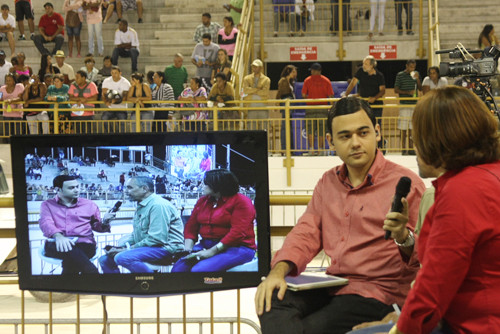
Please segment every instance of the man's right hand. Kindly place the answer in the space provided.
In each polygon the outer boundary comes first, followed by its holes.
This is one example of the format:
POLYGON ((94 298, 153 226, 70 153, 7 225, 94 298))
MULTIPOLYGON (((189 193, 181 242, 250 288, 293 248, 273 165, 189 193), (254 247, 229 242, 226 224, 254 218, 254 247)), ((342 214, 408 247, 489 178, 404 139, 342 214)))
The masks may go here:
POLYGON ((71 239, 64 236, 60 233, 58 233, 53 236, 55 240, 56 246, 56 250, 59 252, 67 252, 71 251, 76 242, 71 239))
POLYGON ((261 316, 264 312, 269 312, 271 309, 271 300, 274 290, 277 289, 279 290, 277 295, 279 300, 283 300, 285 293, 287 289, 287 284, 285 280, 285 276, 289 273, 291 269, 291 265, 287 262, 279 262, 270 272, 264 281, 258 286, 257 291, 255 297, 255 306, 257 315, 261 316))

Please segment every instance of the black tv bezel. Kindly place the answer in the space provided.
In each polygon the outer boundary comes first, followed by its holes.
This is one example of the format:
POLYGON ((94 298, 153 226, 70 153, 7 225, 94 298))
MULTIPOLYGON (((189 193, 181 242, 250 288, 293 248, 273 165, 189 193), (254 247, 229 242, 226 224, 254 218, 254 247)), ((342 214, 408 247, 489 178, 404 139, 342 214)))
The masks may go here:
POLYGON ((154 296, 244 288, 257 286, 270 269, 270 226, 267 139, 267 133, 263 131, 226 131, 222 132, 187 132, 124 134, 60 135, 28 136, 11 136, 11 144, 17 243, 19 284, 19 289, 91 294, 138 296, 154 296), (254 272, 169 273, 137 274, 60 275, 32 275, 31 266, 31 254, 29 240, 29 229, 27 221, 27 200, 25 158, 25 147, 74 147, 119 146, 190 145, 213 145, 255 145, 255 169, 262 171, 256 174, 255 188, 256 192, 255 207, 257 215, 258 271, 254 272))

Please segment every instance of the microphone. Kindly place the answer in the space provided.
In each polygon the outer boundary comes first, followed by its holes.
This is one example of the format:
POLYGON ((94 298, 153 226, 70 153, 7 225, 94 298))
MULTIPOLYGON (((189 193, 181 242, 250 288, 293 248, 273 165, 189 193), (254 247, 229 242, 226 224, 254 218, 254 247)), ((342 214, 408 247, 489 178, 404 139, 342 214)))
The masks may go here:
MULTIPOLYGON (((403 176, 404 177, 401 177, 396 186, 395 194, 391 207, 391 212, 397 212, 401 213, 403 209, 403 205, 401 202, 402 198, 407 196, 410 191, 411 185, 411 179, 407 177, 403 176)), ((384 235, 385 240, 388 240, 391 234, 391 231, 387 230, 386 232, 385 230, 385 237, 384 235)))
POLYGON ((114 213, 118 211, 122 204, 122 201, 117 201, 114 205, 108 212, 110 213, 114 213))

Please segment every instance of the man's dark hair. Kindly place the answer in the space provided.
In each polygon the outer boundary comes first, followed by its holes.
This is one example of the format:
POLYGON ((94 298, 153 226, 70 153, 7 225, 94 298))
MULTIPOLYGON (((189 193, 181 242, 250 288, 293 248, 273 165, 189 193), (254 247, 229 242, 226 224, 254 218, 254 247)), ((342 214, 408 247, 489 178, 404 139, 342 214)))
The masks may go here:
POLYGON ((88 77, 87 72, 86 72, 82 70, 78 70, 76 73, 83 77, 87 79, 88 77))
POLYGON ((67 181, 76 180, 76 177, 67 175, 57 175, 53 180, 53 187, 56 187, 62 189, 63 185, 63 183, 67 181))
POLYGON ((406 65, 415 64, 416 64, 416 60, 414 59, 411 59, 407 60, 407 61, 406 65))
POLYGON ((430 75, 431 70, 435 70, 438 76, 439 79, 440 77, 440 71, 438 66, 432 66, 428 68, 428 75, 430 75))
POLYGON ((154 187, 153 180, 150 178, 146 176, 134 176, 130 178, 133 179, 134 179, 139 187, 147 187, 150 192, 154 192, 154 187))
POLYGON ((226 169, 216 169, 205 172, 204 183, 211 188, 214 193, 220 193, 222 196, 227 197, 232 196, 238 193, 239 189, 239 183, 237 177, 230 171, 226 169))
POLYGON ((224 73, 220 72, 215 75, 215 79, 220 78, 224 80, 225 81, 227 81, 227 77, 224 73))
POLYGON ((210 33, 206 33, 202 35, 202 39, 207 39, 211 40, 212 38, 211 34, 210 33))
POLYGON ((48 2, 47 2, 43 5, 43 9, 44 8, 48 6, 52 8, 54 8, 52 3, 48 2))
POLYGON ((103 62, 106 60, 111 60, 112 59, 111 56, 108 55, 103 58, 103 62))
POLYGON ((332 127, 332 123, 334 118, 338 116, 353 114, 361 110, 365 111, 372 123, 374 127, 376 123, 376 119, 367 101, 361 99, 357 97, 346 97, 348 98, 343 98, 336 102, 334 106, 333 105, 328 114, 327 127, 327 132, 333 137, 332 127))
POLYGON ((123 19, 119 22, 121 23, 128 27, 128 21, 123 19))
POLYGON ((210 19, 211 19, 211 14, 207 12, 206 12, 202 14, 202 17, 206 17, 210 19))
POLYGON ((119 66, 115 65, 114 64, 111 68, 111 70, 118 70, 121 74, 121 70, 119 66))
POLYGON ((10 10, 8 5, 7 4, 3 4, 0 8, 1 10, 5 10, 4 9, 10 10))

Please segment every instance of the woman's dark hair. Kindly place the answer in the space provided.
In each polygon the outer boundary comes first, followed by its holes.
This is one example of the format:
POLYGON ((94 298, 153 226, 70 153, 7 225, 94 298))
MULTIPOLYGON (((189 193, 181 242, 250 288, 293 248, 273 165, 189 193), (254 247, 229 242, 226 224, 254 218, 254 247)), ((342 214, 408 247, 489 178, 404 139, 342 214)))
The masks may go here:
POLYGON ((190 80, 196 81, 194 82, 198 84, 198 87, 202 87, 202 81, 200 77, 194 77, 190 80))
POLYGON ((221 78, 222 80, 227 81, 227 76, 222 72, 220 72, 216 74, 214 78, 217 79, 217 78, 221 78))
POLYGON ((234 21, 232 17, 230 16, 226 16, 222 19, 225 20, 226 20, 230 22, 233 27, 234 25, 234 21))
POLYGON ((285 66, 281 73, 281 78, 286 77, 294 70, 296 70, 296 67, 293 65, 288 65, 286 66, 285 66))
POLYGON ((155 72, 153 71, 148 71, 146 75, 148 82, 153 82, 153 77, 155 72))
POLYGON ((18 60, 17 56, 13 56, 11 59, 12 66, 13 65, 18 65, 18 60))
POLYGON ((144 74, 138 72, 134 72, 131 76, 133 79, 137 80, 141 83, 143 83, 144 78, 144 74))
POLYGON ((15 85, 17 83, 16 76, 12 73, 7 73, 5 76, 5 84, 6 82, 8 77, 11 77, 13 80, 15 85))
POLYGON ((211 188, 214 193, 220 193, 221 196, 228 197, 233 196, 238 193, 239 189, 239 183, 237 177, 230 171, 226 169, 215 169, 206 172, 205 174, 204 183, 211 188))
POLYGON ((327 132, 333 137, 332 128, 332 123, 334 118, 340 116, 346 115, 353 114, 361 110, 365 112, 370 119, 374 127, 376 124, 376 119, 371 108, 368 103, 368 102, 357 97, 346 97, 348 98, 343 98, 336 102, 334 106, 333 105, 328 114, 327 127, 327 132))
POLYGON ((47 67, 48 63, 47 58, 51 55, 47 54, 42 54, 41 58, 41 62, 40 69, 44 71, 47 67))
POLYGON ((17 76, 17 83, 23 83, 29 80, 31 78, 28 75, 24 74, 17 76))
POLYGON ((161 79, 161 83, 166 83, 165 77, 165 73, 162 71, 157 71, 156 73, 161 79))
POLYGON ((482 43, 482 39, 483 35, 491 44, 491 41, 489 35, 490 33, 494 28, 492 24, 486 24, 480 34, 478 40, 478 46, 481 47, 482 43))

